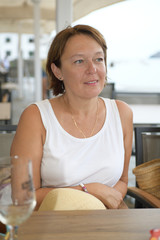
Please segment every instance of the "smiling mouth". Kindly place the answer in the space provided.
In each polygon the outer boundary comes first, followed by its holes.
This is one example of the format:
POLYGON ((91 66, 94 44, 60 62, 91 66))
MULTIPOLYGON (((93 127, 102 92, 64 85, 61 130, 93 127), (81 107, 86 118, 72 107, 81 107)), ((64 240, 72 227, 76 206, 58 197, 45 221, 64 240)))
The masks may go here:
POLYGON ((87 84, 95 84, 99 81, 97 80, 93 80, 95 81, 91 81, 84 83, 87 84))

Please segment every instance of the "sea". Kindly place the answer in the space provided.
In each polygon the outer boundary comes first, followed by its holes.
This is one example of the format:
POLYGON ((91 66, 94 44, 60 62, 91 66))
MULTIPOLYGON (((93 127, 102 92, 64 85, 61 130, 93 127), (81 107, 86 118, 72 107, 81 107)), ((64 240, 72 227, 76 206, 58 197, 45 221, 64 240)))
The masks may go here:
POLYGON ((143 92, 156 93, 160 93, 160 58, 150 58, 146 59, 140 59, 142 60, 137 59, 117 61, 108 63, 108 67, 107 72, 108 82, 114 82, 115 84, 115 90, 117 91, 130 92, 143 92))

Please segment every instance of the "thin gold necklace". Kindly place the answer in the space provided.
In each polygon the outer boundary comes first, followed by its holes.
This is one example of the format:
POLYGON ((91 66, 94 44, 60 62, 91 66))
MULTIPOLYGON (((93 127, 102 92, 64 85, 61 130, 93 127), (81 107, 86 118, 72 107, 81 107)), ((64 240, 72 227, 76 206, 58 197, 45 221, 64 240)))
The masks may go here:
MULTIPOLYGON (((71 110, 71 108, 70 106, 71 115, 73 122, 75 126, 78 130, 83 136, 84 138, 88 138, 87 137, 84 133, 81 128, 79 128, 77 123, 74 117, 73 118, 73 114, 71 110)), ((95 129, 98 118, 98 114, 99 102, 99 98, 97 101, 97 106, 96 117, 94 125, 92 130, 89 136, 90 137, 91 137, 95 129)), ((63 95, 63 98, 66 105, 66 103, 64 97, 63 95)))

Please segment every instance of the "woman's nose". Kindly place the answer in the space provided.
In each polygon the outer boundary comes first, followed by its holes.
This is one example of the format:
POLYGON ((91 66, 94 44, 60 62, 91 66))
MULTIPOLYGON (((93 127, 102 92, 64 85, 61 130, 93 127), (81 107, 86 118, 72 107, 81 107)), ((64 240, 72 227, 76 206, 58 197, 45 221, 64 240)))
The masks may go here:
POLYGON ((95 64, 91 61, 88 61, 87 67, 88 73, 92 74, 96 73, 96 68, 95 64))

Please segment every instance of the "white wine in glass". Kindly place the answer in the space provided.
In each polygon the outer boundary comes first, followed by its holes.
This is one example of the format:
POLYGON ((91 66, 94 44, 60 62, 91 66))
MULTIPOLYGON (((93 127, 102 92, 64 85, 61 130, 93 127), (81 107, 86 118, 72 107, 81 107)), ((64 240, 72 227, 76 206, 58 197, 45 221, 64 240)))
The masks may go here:
POLYGON ((26 220, 28 219, 35 207, 36 203, 35 194, 32 177, 32 164, 31 160, 23 157, 13 156, 15 157, 1 157, 0 160, 0 220, 3 224, 7 225, 8 233, 8 240, 14 240, 18 239, 17 234, 18 226, 26 220))

